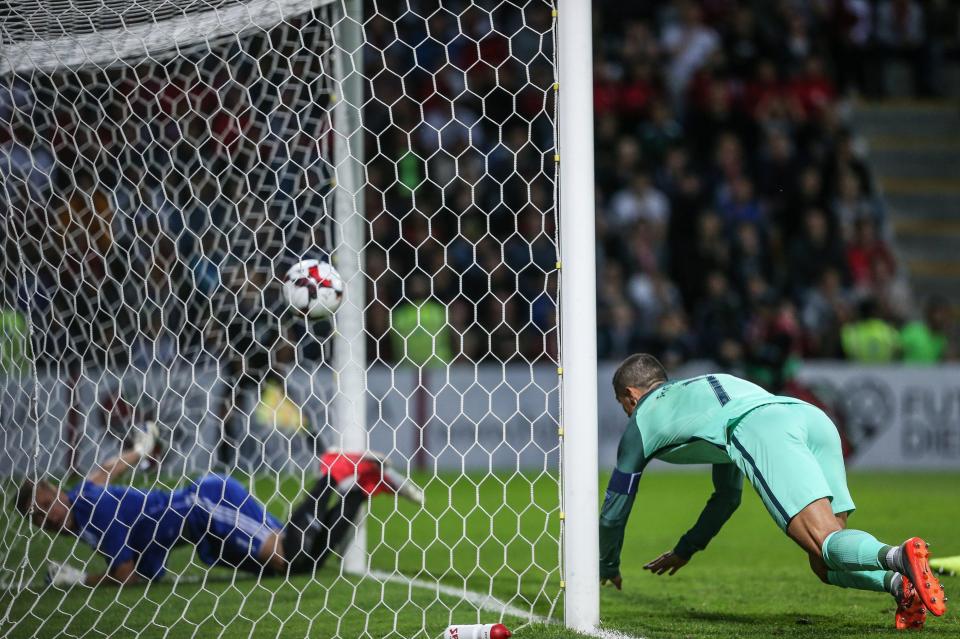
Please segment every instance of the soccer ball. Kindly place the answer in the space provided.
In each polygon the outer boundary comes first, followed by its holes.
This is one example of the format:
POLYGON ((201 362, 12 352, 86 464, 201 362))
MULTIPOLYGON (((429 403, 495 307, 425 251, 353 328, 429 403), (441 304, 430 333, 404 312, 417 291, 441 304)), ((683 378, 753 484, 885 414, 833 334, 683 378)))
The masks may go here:
POLYGON ((313 259, 308 259, 294 264, 288 271, 283 282, 285 297, 290 305, 312 319, 324 319, 335 313, 341 304, 343 296, 344 284, 340 275, 331 264, 313 259))

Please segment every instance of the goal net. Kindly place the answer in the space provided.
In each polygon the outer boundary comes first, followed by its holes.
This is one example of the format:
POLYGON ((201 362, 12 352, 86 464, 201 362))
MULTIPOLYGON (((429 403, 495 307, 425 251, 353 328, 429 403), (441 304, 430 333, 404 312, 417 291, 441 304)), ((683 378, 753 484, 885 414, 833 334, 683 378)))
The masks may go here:
MULTIPOLYGON (((291 0, 22 0, 9 6, 0 25, 0 237, 0 464, 4 499, 0 517, 0 635, 37 637, 198 636, 436 637, 448 624, 504 621, 511 627, 560 615, 560 465, 554 17, 552 2, 291 0), (334 314, 312 319, 283 294, 289 267, 306 258, 331 263, 343 280, 342 302, 334 314), (294 542, 314 563, 294 571, 294 542)), ((300 281, 312 295, 329 281, 300 281)))

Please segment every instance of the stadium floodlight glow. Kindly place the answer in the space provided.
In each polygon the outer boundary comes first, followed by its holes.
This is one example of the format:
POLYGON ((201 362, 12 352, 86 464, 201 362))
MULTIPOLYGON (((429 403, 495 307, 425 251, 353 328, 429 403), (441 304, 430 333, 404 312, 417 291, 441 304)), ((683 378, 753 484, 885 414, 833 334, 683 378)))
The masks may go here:
MULTIPOLYGON (((585 631, 598 624, 596 408, 592 157, 589 1, 481 0, 387 3, 354 0, 21 0, 0 23, 0 472, 9 490, 0 515, 0 584, 6 591, 0 625, 12 635, 86 637, 119 630, 124 634, 436 637, 450 625, 561 621, 585 631), (262 503, 279 525, 195 493, 220 531, 231 516, 248 539, 287 539, 314 490, 341 510, 317 511, 303 539, 326 527, 326 564, 285 577, 272 563, 262 571, 209 565, 227 557, 190 543, 171 550, 164 566, 169 589, 138 597, 134 615, 127 592, 144 585, 124 582, 88 590, 76 584, 107 567, 86 536, 50 535, 30 523, 45 489, 79 486, 87 473, 114 484, 170 492, 207 481, 262 503), (342 279, 342 298, 319 309, 284 295, 283 278, 294 264, 329 262, 342 279), (163 441, 143 442, 146 423, 163 441)), ((159 515, 145 509, 122 515, 143 524, 159 515)))

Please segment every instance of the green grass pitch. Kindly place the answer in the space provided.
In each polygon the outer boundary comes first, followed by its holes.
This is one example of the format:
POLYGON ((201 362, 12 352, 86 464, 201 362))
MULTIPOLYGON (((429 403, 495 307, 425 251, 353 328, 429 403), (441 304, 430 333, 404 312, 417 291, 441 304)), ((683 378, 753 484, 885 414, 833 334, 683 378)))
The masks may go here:
MULTIPOLYGON (((624 591, 602 590, 601 611, 603 626, 639 637, 892 637, 893 600, 887 596, 825 586, 809 571, 804 554, 779 532, 749 487, 742 506, 709 548, 673 577, 655 577, 642 571, 641 565, 669 547, 694 520, 710 491, 709 473, 649 472, 643 479, 624 549, 624 591)), ((125 637, 138 633, 147 637, 317 637, 437 637, 451 618, 464 623, 494 620, 491 614, 451 596, 398 584, 339 577, 335 567, 326 567, 315 580, 235 579, 226 571, 212 571, 207 583, 161 583, 115 591, 80 588, 64 591, 0 593, 0 637, 125 637)), ((555 479, 534 476, 460 477, 441 476, 426 483, 428 515, 405 503, 395 510, 391 499, 376 500, 369 534, 373 567, 459 587, 488 591, 514 605, 546 616, 559 590, 555 479)), ((859 509, 849 523, 890 542, 915 534, 927 537, 935 554, 960 555, 960 473, 912 474, 907 475, 852 473, 849 482, 859 509)), ((87 557, 85 549, 64 539, 50 547, 47 543, 14 544, 15 551, 38 563, 46 556, 59 559, 87 557)), ((297 490, 289 478, 278 486, 274 481, 258 480, 257 491, 277 515, 286 513, 281 495, 297 490)), ((960 637, 960 615, 951 610, 945 617, 927 621, 927 635, 960 637)), ((556 626, 526 626, 515 635, 519 638, 558 639, 580 636, 556 626)), ((187 550, 177 550, 171 560, 172 569, 190 576, 203 574, 187 550)), ((20 523, 4 514, 7 540, 13 539, 20 523)), ((960 577, 943 578, 948 593, 960 587, 960 577)), ((553 616, 562 617, 562 599, 553 616)), ((8 566, 16 554, 3 558, 8 566)))

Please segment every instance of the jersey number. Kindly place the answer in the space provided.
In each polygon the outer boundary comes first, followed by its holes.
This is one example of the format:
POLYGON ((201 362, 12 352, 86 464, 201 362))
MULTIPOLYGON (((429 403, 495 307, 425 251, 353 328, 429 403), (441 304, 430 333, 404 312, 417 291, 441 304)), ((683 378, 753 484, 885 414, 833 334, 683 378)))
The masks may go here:
POLYGON ((715 376, 711 375, 696 377, 686 381, 683 385, 687 385, 696 381, 705 380, 709 383, 719 402, 722 406, 729 402, 730 398, 720 382, 715 376))

